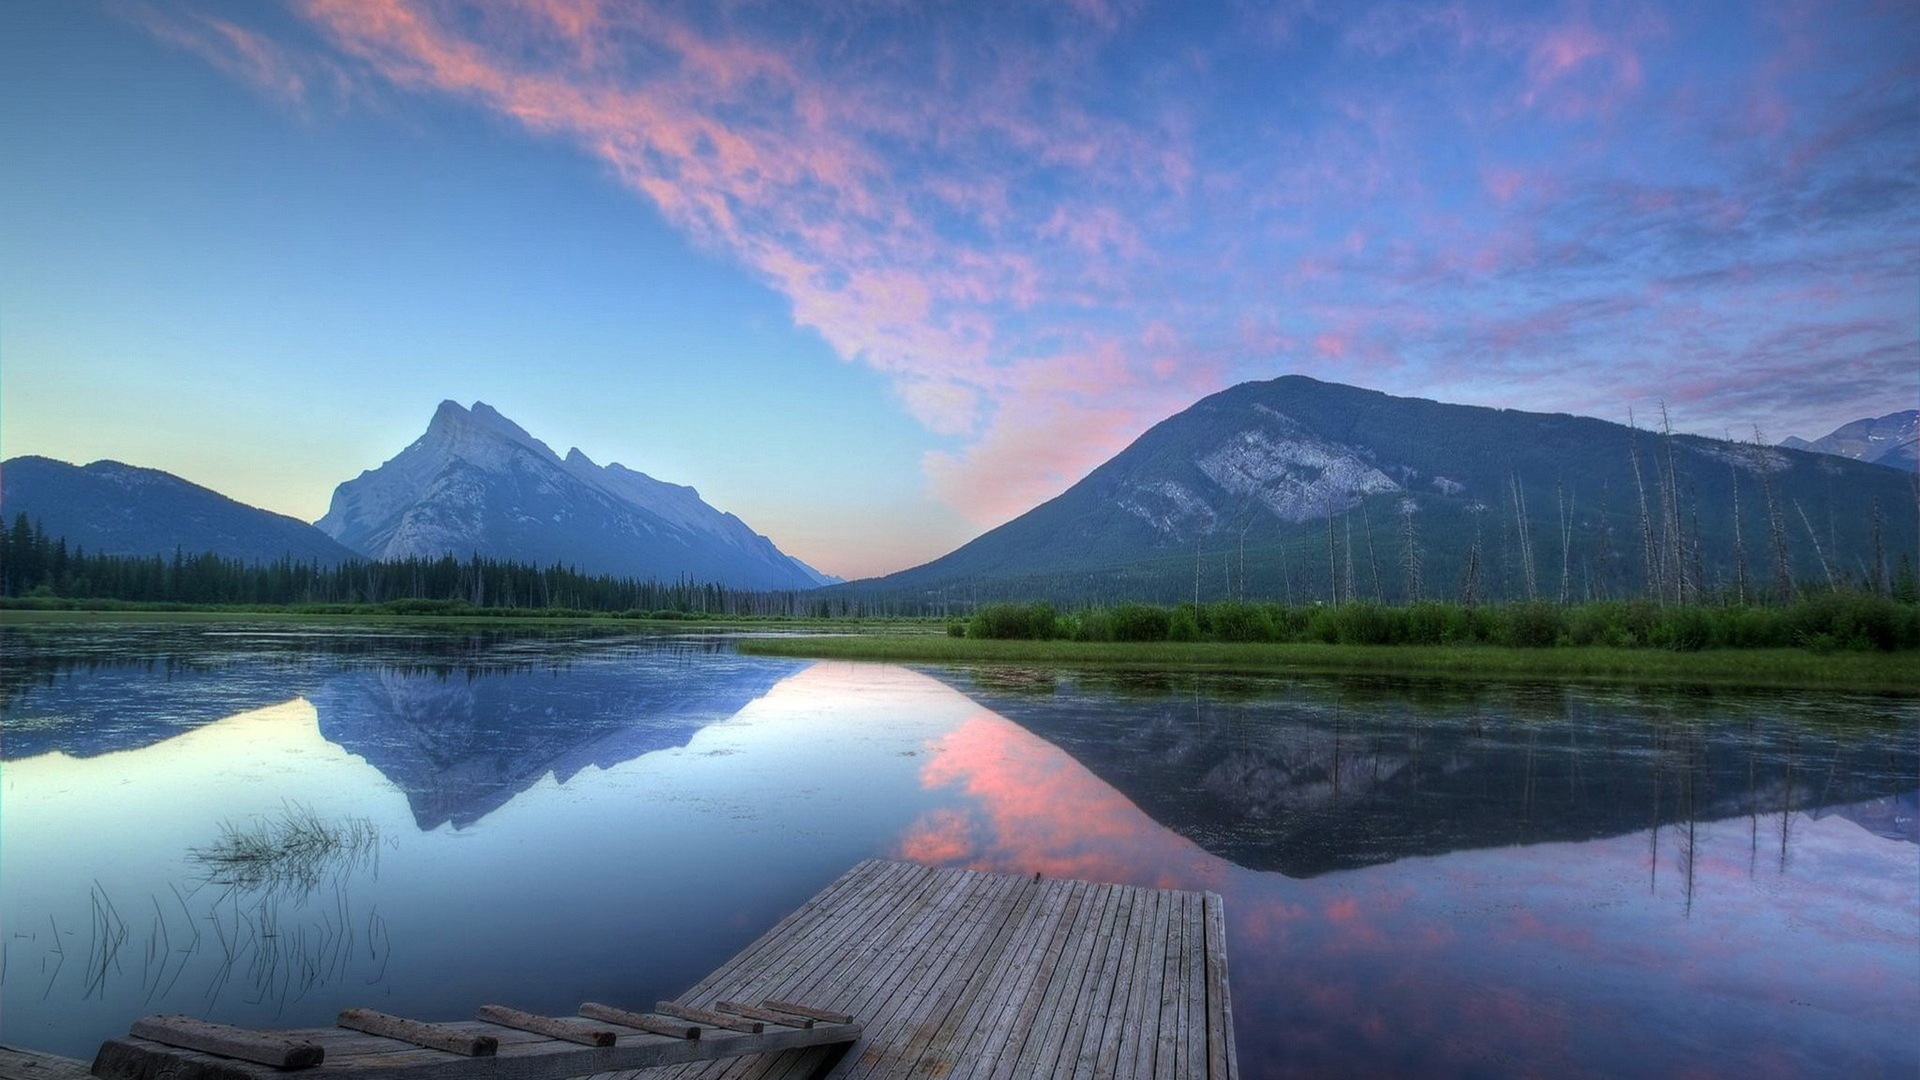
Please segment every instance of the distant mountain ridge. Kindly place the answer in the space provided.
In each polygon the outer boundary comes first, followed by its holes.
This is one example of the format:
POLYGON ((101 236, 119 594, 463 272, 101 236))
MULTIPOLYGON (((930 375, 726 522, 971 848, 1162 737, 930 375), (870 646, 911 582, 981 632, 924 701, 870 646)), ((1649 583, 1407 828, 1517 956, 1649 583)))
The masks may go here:
POLYGON ((103 459, 82 467, 39 456, 21 456, 0 463, 0 512, 9 524, 22 514, 41 525, 48 534, 92 554, 146 557, 209 552, 253 564, 275 562, 284 557, 334 566, 355 554, 310 524, 247 505, 163 471, 103 459))
POLYGON ((1070 604, 1094 600, 1276 599, 1293 601, 1475 597, 1486 600, 1690 593, 1745 585, 1749 597, 1772 584, 1782 559, 1798 582, 1858 581, 1879 557, 1883 579, 1914 533, 1914 500, 1906 480, 1890 470, 1826 455, 1647 431, 1592 418, 1477 407, 1395 396, 1295 375, 1232 386, 1161 422, 1064 493, 928 564, 846 587, 926 603, 1042 598, 1070 604), (1883 543, 1873 541, 1876 511, 1883 543))
POLYGON ((1836 455, 1860 461, 1920 472, 1920 410, 1910 409, 1880 416, 1852 421, 1817 439, 1811 441, 1789 436, 1779 444, 1784 447, 1836 455))
POLYGON ((490 406, 476 401, 471 409, 444 400, 423 435, 383 465, 339 486, 317 527, 346 546, 374 559, 478 555, 541 564, 561 563, 591 573, 657 580, 688 579, 747 589, 806 589, 837 581, 785 553, 733 515, 707 505, 693 488, 663 482, 615 463, 601 468, 576 447, 564 458, 490 406))

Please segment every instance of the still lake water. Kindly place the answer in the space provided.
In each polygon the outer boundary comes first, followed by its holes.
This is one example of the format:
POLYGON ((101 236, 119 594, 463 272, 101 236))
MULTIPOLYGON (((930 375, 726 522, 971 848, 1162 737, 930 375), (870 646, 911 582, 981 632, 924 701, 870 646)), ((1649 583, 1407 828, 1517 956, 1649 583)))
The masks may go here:
POLYGON ((0 629, 0 1039, 84 1058, 142 1014, 179 1011, 258 1026, 324 1025, 349 1004, 431 1019, 465 1017, 482 1001, 567 1013, 585 999, 641 1004, 677 994, 864 856, 1222 893, 1243 1075, 1914 1077, 1920 1070, 1920 701, 1860 694, 1769 695, 1356 680, 923 668, 741 657, 720 637, 329 629, 191 624, 0 629), (291 857, 221 865, 226 846, 293 820, 320 822, 336 840, 291 857))

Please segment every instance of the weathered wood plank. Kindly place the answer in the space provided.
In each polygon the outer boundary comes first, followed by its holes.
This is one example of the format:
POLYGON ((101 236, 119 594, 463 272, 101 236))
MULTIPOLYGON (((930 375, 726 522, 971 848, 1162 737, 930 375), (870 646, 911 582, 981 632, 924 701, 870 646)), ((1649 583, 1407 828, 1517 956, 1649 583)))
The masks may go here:
POLYGON ((1121 1054, 1116 1063, 1116 1076, 1124 1078, 1151 1078, 1154 1073, 1154 1051, 1160 996, 1165 973, 1168 930, 1173 916, 1174 898, 1162 890, 1155 893, 1152 921, 1147 930, 1146 947, 1141 949, 1135 973, 1135 983, 1128 1006, 1128 1034, 1121 1054))
POLYGON ((479 1007, 475 1017, 482 1022, 509 1028, 537 1033, 551 1038, 593 1047, 610 1047, 617 1042, 617 1033, 603 1028, 589 1027, 569 1018, 558 1018, 542 1016, 504 1006, 490 1004, 479 1007))
POLYGON ((499 1042, 498 1037, 457 1031, 445 1026, 400 1017, 365 1008, 348 1008, 339 1014, 336 1024, 342 1028, 411 1043, 418 1046, 471 1057, 492 1056, 497 1053, 499 1042))
MULTIPOLYGON (((345 1062, 330 1062, 301 1073, 302 1080, 560 1080, 617 1070, 630 1070, 849 1042, 859 1039, 860 1025, 820 1025, 811 1030, 784 1028, 756 1035, 722 1030, 697 1040, 677 1039, 636 1032, 613 1046, 591 1047, 551 1038, 503 1046, 493 1058, 465 1058, 412 1047, 389 1055, 366 1054, 345 1062)), ((268 1066, 163 1046, 144 1039, 112 1040, 101 1050, 110 1070, 102 1075, 129 1080, 274 1080, 287 1074, 268 1066)))
MULTIPOLYGON (((1000 877, 997 886, 981 894, 969 927, 958 938, 943 967, 929 970, 913 1021, 900 1026, 910 1034, 903 1040, 889 1040, 894 1048, 869 1067, 868 1075, 889 1076, 911 1072, 918 1075, 945 1075, 951 1071, 958 1051, 953 1039, 973 998, 980 994, 1006 948, 1014 924, 1030 906, 1038 883, 1023 877, 1000 877)), ((856 1070, 849 1077, 862 1075, 856 1070)))
POLYGON ((982 1053, 986 1040, 983 1026, 998 1013, 1005 988, 1017 985, 1022 969, 1032 962, 1034 930, 1045 908, 1046 885, 1037 876, 1030 881, 1023 880, 1004 921, 991 938, 973 976, 959 985, 959 990, 947 1012, 947 1017, 921 1058, 919 1069, 951 1074, 982 1053))
POLYGON ((691 1021, 707 1026, 757 1034, 765 1030, 765 1024, 758 1020, 726 1015, 709 1009, 667 1001, 659 1001, 654 1008, 655 1013, 691 1021))
POLYGON ((1182 929, 1189 912, 1183 895, 1177 894, 1172 897, 1172 911, 1168 936, 1166 940, 1154 1044, 1154 1080, 1172 1080, 1176 1077, 1178 1036, 1177 1028, 1181 977, 1184 967, 1184 940, 1182 929))
POLYGON ((136 1037, 169 1045, 267 1065, 286 1070, 310 1068, 324 1061, 324 1049, 309 1040, 288 1038, 285 1034, 257 1031, 181 1015, 157 1015, 140 1018, 132 1025, 131 1034, 136 1037))
POLYGON ((8 1046, 0 1045, 0 1080, 87 1080, 91 1076, 87 1063, 78 1059, 8 1046))
POLYGON ((779 1012, 748 1003, 722 999, 714 1004, 715 1011, 740 1017, 751 1020, 793 1027, 810 1028, 817 1022, 812 1018, 779 1012))
POLYGON ((1038 1029, 1045 1027, 1041 1019, 1051 1001, 1058 1000, 1064 980, 1063 961, 1069 955, 1069 947, 1089 919, 1097 899, 1096 886, 1086 882, 1068 881, 1068 898, 1063 916, 1042 957, 1039 977, 1034 981, 1010 1029, 1008 1042, 990 1076, 992 1080, 1007 1080, 1016 1075, 1032 1075, 1032 1059, 1039 1050, 1038 1029))
POLYGON ((1051 1076, 1069 1076, 1077 1063, 1079 1054, 1090 1038, 1097 1038, 1097 1032, 1090 1033, 1089 1026, 1098 1024, 1104 983, 1103 967, 1128 915, 1129 897, 1125 889, 1107 886, 1107 904, 1105 913, 1086 952, 1078 986, 1070 997, 1063 999, 1063 1012, 1056 1020, 1058 1048, 1049 1066, 1051 1076))
POLYGON ((1090 895, 1083 909, 1083 925, 1067 943, 1054 977, 1051 981, 1015 1075, 1053 1077, 1071 1019, 1071 1007, 1078 1000, 1095 945, 1111 917, 1115 898, 1112 889, 1090 884, 1090 895))
POLYGON ((853 1006, 866 1021, 870 1037, 853 1060, 842 1068, 840 1075, 851 1078, 873 1075, 877 1068, 899 1051, 901 1025, 917 1019, 930 991, 929 984, 955 953, 961 951, 960 941, 973 924, 975 914, 989 899, 996 886, 1002 886, 1005 879, 941 872, 938 879, 948 885, 947 895, 917 911, 901 937, 900 946, 875 967, 872 998, 863 1006, 853 1006))
POLYGON ((639 1013, 592 1002, 582 1003, 578 1011, 581 1016, 671 1038, 696 1039, 701 1037, 701 1027, 683 1020, 675 1021, 653 1014, 639 1013))
MULTIPOLYGON (((1142 891, 1135 888, 1119 888, 1119 911, 1100 957, 1100 969, 1092 981, 1090 994, 1083 994, 1073 1020, 1080 1032, 1069 1034, 1067 1046, 1073 1048, 1073 1079, 1091 1080, 1101 1053, 1117 1041, 1108 1039, 1108 1024, 1114 1012, 1114 996, 1124 1001, 1128 986, 1121 979, 1121 960, 1133 935, 1133 911, 1142 891)), ((1112 1076, 1112 1064, 1103 1076, 1112 1076)), ((1062 1059, 1062 1072, 1066 1072, 1066 1059, 1062 1059)))
POLYGON ((1200 895, 1189 892, 1185 896, 1188 914, 1183 926, 1187 943, 1187 970, 1181 971, 1181 1062, 1178 1069, 1181 1076, 1206 1076, 1206 912, 1200 895))
POLYGON ((1219 894, 1208 892, 1203 897, 1206 944, 1208 1018, 1207 1025, 1209 1047, 1208 1076, 1213 1080, 1237 1080, 1238 1071, 1228 970, 1224 904, 1219 894))
POLYGON ((851 1015, 778 999, 767 999, 760 1003, 763 1008, 828 1023, 851 1023, 855 1018, 851 1015))
POLYGON ((1022 921, 1020 935, 1002 960, 1003 969, 990 995, 983 994, 972 1031, 961 1033, 966 1040, 965 1054, 956 1061, 949 1080, 973 1080, 990 1076, 1003 1056, 1017 1055, 1019 1045, 1013 1038, 1013 1021, 1034 990, 1035 982, 1043 978, 1047 949, 1062 917, 1067 913, 1070 890, 1064 881, 1040 881, 1033 904, 1022 921))

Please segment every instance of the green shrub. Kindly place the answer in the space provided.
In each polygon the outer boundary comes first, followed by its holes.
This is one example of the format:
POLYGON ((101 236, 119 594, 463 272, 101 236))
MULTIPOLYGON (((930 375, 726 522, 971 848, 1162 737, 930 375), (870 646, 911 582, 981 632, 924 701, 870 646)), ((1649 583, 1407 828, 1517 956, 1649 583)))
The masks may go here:
POLYGON ((968 622, 966 636, 985 639, 1013 639, 1046 640, 1056 636, 1058 628, 1058 616, 1052 605, 1044 602, 1027 604, 995 603, 979 608, 968 622))
POLYGON ((1259 606, 1242 602, 1228 601, 1210 605, 1206 610, 1208 635, 1217 640, 1231 642, 1267 642, 1275 639, 1275 629, 1267 612, 1259 606))
POLYGON ((1111 640, 1127 642, 1144 642, 1169 640, 1173 616, 1165 608, 1134 603, 1122 603, 1108 610, 1111 640))

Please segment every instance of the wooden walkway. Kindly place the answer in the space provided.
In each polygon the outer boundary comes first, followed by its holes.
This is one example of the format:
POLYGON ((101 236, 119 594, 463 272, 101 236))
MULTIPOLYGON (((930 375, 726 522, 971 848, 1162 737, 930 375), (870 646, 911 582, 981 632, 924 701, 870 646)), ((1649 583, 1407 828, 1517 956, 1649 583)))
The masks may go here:
MULTIPOLYGON (((805 1078, 1008 1080, 1042 1077, 1228 1080, 1237 1076, 1221 900, 1213 894, 937 869, 870 859, 856 866, 676 1001, 659 1003, 645 1016, 597 1005, 582 1005, 582 1017, 546 1019, 486 1005, 475 1020, 433 1025, 350 1008, 337 1028, 255 1033, 180 1017, 148 1017, 127 1037, 104 1044, 91 1075, 109 1080, 545 1080, 591 1075, 597 1080, 799 1080, 805 1078), (677 1017, 710 1026, 692 1032, 677 1017)), ((0 1080, 74 1080, 79 1063, 31 1054, 0 1055, 0 1080)))
POLYGON ((695 1005, 733 997, 798 997, 858 1016, 865 1032, 850 1051, 806 1050, 692 1067, 610 1075, 599 1080, 798 1080, 802 1077, 871 1078, 945 1077, 954 1080, 1017 1080, 1054 1077, 1225 1080, 1237 1076, 1221 899, 1215 894, 945 870, 870 859, 855 867, 679 999, 695 1005))

